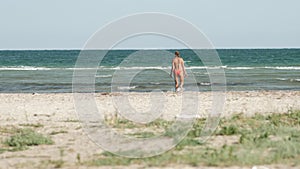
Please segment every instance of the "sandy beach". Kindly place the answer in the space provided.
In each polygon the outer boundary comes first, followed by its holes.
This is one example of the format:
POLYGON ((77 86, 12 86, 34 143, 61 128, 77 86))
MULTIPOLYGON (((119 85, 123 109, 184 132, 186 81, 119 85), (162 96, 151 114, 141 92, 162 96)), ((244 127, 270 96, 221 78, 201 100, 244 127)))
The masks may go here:
MULTIPOLYGON (((0 154, 0 169, 15 168, 53 168, 52 164, 45 164, 50 160, 58 160, 62 158, 65 162, 62 168, 86 168, 87 166, 76 165, 80 154, 80 161, 87 161, 103 151, 85 135, 81 127, 81 123, 77 116, 72 93, 40 94, 20 94, 22 93, 4 94, 0 94, 0 127, 1 131, 6 129, 17 128, 32 127, 32 124, 40 124, 34 128, 36 131, 45 135, 50 135, 55 144, 49 145, 45 145, 33 146, 26 150, 12 152, 6 151, 0 154)), ((227 92, 224 110, 222 116, 229 116, 233 114, 241 113, 248 116, 254 115, 256 113, 262 114, 275 113, 286 113, 290 111, 300 109, 300 91, 249 91, 245 92, 227 92)), ((131 103, 136 106, 136 110, 146 110, 149 103, 149 97, 147 93, 119 93, 115 94, 103 93, 96 93, 95 97, 98 109, 104 113, 106 117, 113 118, 117 111, 113 98, 116 97, 128 97, 131 103)), ((181 96, 173 93, 165 93, 165 104, 167 105, 159 117, 166 120, 171 120, 175 118, 179 111, 176 100, 181 100, 181 96)), ((206 117, 211 108, 211 93, 206 92, 200 93, 190 93, 190 95, 199 95, 199 117, 206 117)), ((4 132, 0 132, 0 138, 3 142, 10 135, 4 132)), ((190 167, 188 166, 170 166, 173 168, 190 167)), ((132 166, 131 168, 138 168, 141 166, 132 166)), ((209 140, 214 142, 214 137, 209 140)), ((240 167, 230 167, 234 169, 240 167)))

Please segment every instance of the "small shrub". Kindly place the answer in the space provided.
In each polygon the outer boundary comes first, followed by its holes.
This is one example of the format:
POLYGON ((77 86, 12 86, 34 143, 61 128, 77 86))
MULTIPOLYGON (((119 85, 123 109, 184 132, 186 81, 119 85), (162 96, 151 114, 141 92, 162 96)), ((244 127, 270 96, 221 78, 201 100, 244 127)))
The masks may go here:
POLYGON ((238 130, 236 126, 231 125, 227 127, 227 126, 222 127, 222 129, 216 134, 219 135, 233 135, 238 133, 238 130))
POLYGON ((16 134, 7 139, 4 143, 5 144, 11 147, 14 147, 20 149, 20 150, 25 148, 28 146, 32 146, 44 144, 53 144, 53 142, 51 139, 40 134, 35 132, 31 129, 20 129, 16 134))

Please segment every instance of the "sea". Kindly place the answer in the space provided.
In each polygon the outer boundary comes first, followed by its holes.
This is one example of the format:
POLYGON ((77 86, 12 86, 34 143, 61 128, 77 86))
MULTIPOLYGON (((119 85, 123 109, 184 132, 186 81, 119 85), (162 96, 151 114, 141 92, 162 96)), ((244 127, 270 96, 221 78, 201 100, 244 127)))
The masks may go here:
POLYGON ((148 50, 110 50, 105 52, 105 56, 102 51, 94 51, 99 53, 99 63, 92 63, 97 67, 89 67, 90 63, 83 67, 78 67, 78 58, 81 56, 82 50, 0 50, 0 93, 71 93, 73 84, 74 72, 80 70, 85 70, 96 69, 92 77, 94 80, 95 92, 107 92, 124 91, 129 92, 174 91, 174 79, 169 76, 171 68, 171 62, 175 51, 179 51, 185 62, 185 66, 188 74, 183 88, 187 91, 211 91, 212 81, 209 70, 214 69, 222 69, 226 83, 220 85, 225 85, 227 91, 249 91, 272 90, 300 90, 300 49, 216 49, 220 63, 215 66, 207 66, 193 50, 189 49, 184 49, 148 50))

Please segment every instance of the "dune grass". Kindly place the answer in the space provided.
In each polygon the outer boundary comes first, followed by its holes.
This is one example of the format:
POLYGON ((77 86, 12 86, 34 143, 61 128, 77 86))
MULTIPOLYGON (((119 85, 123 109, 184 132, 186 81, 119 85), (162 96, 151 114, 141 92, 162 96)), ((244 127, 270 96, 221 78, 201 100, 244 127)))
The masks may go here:
POLYGON ((8 147, 3 148, 2 151, 2 152, 7 151, 19 151, 28 149, 28 146, 34 146, 44 144, 53 144, 53 141, 48 137, 46 137, 41 134, 40 134, 29 128, 25 128, 17 129, 15 128, 10 131, 12 135, 2 143, 8 147))
MULTIPOLYGON (((279 114, 260 115, 258 114, 251 117, 246 117, 240 114, 232 116, 231 118, 225 118, 221 119, 219 126, 209 141, 205 143, 200 143, 197 138, 200 135, 205 119, 201 119, 197 120, 188 134, 175 148, 163 154, 154 157, 138 159, 120 157, 107 152, 96 155, 92 160, 81 162, 81 165, 96 166, 137 165, 161 167, 172 164, 182 164, 194 166, 233 166, 231 165, 246 166, 276 164, 300 165, 299 159, 300 157, 300 111, 292 111, 287 113, 279 114), (211 146, 215 136, 227 138, 234 137, 238 138, 236 141, 230 144, 223 143, 223 145, 217 146, 211 146)), ((154 122, 146 127, 161 127, 160 124, 165 125, 161 128, 166 128, 170 123, 159 119, 159 122, 154 122)), ((144 137, 149 137, 156 135, 148 132, 143 133, 139 132, 135 134, 131 132, 130 136, 144 137)), ((126 122, 124 121, 114 127, 126 127, 126 122)), ((134 124, 130 123, 130 128, 135 128, 134 124)))
POLYGON ((58 131, 53 131, 48 134, 51 135, 55 135, 59 134, 68 133, 68 132, 64 130, 60 130, 58 131))
POLYGON ((28 123, 24 123, 26 124, 19 124, 19 126, 27 127, 31 127, 36 128, 43 127, 45 126, 39 123, 35 124, 28 123))

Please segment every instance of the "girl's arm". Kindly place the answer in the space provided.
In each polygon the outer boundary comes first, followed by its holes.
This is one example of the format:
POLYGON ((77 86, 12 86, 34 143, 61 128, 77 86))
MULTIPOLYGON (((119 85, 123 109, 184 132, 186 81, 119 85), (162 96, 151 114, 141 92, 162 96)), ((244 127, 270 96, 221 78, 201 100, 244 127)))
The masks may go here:
POLYGON ((174 66, 174 60, 172 60, 172 66, 170 74, 171 79, 172 77, 172 75, 174 71, 175 67, 174 66))
POLYGON ((186 70, 185 69, 184 60, 182 59, 181 65, 182 65, 184 76, 187 76, 186 70))

